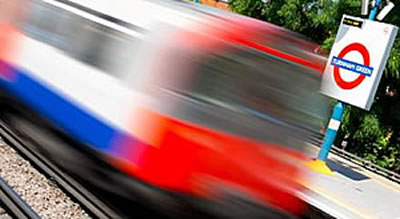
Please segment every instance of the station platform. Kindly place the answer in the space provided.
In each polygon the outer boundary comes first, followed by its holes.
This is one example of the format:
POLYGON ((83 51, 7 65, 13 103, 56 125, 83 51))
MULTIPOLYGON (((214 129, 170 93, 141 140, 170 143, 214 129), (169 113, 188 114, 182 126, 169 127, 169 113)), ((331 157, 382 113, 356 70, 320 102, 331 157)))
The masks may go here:
MULTIPOLYGON (((352 162, 330 152, 327 163, 328 167, 334 172, 334 176, 329 176, 315 172, 310 169, 311 181, 303 184, 310 190, 299 195, 310 204, 319 209, 333 218, 347 218, 352 219, 363 218, 374 219, 372 218, 396 219, 400 219, 400 185, 386 178, 367 170, 359 165, 352 162)), ((311 157, 316 157, 319 151, 319 147, 310 144, 308 152, 311 157)))

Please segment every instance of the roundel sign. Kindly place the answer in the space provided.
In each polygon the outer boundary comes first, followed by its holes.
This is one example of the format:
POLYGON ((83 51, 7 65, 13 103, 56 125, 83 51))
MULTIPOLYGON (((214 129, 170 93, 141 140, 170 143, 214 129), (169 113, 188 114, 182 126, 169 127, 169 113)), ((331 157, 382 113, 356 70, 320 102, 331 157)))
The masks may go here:
POLYGON ((322 78, 321 93, 347 103, 369 110, 371 106, 384 68, 397 32, 397 27, 387 24, 344 15, 337 36, 336 40, 333 46, 322 78))
POLYGON ((337 58, 333 59, 334 63, 334 67, 333 71, 334 79, 336 83, 340 88, 345 89, 352 89, 358 86, 363 82, 366 77, 366 73, 370 75, 372 74, 373 68, 370 67, 370 56, 368 51, 365 46, 359 43, 352 43, 343 49, 339 54, 337 58), (341 62, 348 65, 343 67, 344 69, 348 68, 352 69, 360 75, 354 80, 350 81, 345 81, 340 74, 340 70, 341 66, 337 66, 340 60, 345 60, 345 55, 352 51, 359 52, 362 56, 363 61, 363 65, 358 64, 354 64, 350 62, 341 62))

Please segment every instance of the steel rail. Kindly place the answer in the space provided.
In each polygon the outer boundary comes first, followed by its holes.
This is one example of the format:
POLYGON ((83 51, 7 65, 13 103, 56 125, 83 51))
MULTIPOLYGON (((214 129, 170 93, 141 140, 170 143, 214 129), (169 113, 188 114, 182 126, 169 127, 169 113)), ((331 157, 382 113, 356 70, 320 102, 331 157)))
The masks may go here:
POLYGON ((119 214, 110 208, 103 202, 91 193, 87 189, 74 179, 52 163, 42 155, 36 152, 29 147, 21 140, 18 137, 12 130, 12 129, 7 126, 5 122, 0 119, 0 134, 3 138, 10 146, 16 150, 24 157, 28 160, 42 173, 49 177, 53 181, 58 184, 60 188, 81 205, 82 208, 86 210, 87 213, 93 217, 98 218, 120 218, 119 214))
POLYGON ((11 188, 3 178, 0 178, 0 201, 6 209, 8 213, 16 218, 23 219, 38 219, 41 217, 11 188))

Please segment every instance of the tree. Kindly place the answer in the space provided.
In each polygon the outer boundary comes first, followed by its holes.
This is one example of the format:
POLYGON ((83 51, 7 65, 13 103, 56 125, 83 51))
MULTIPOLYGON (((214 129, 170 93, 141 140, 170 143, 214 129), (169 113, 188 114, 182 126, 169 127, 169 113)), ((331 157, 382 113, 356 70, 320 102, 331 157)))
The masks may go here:
MULTIPOLYGON (((396 39, 390 56, 373 105, 371 111, 367 112, 356 107, 348 106, 346 108, 341 128, 336 139, 336 145, 340 145, 344 139, 347 143, 346 150, 371 161, 383 167, 400 172, 400 137, 400 42, 400 33, 396 39)), ((229 5, 233 11, 241 14, 246 15, 279 25, 291 30, 302 34, 308 37, 315 42, 320 44, 323 49, 329 51, 334 42, 339 25, 343 14, 353 15, 360 17, 361 4, 361 0, 288 0, 284 1, 280 0, 229 0, 229 5)), ((397 6, 385 19, 385 22, 400 26, 400 0, 396 2, 397 6)))

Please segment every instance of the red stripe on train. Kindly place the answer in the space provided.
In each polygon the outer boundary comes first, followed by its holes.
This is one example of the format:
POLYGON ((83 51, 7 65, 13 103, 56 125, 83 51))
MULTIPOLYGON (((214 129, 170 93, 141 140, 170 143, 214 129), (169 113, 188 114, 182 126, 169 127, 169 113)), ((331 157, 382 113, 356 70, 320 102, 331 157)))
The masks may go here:
MULTIPOLYGON (((141 140, 146 147, 141 153, 140 162, 135 164, 127 162, 113 162, 122 170, 151 184, 162 188, 184 193, 210 198, 221 188, 231 188, 270 205, 295 213, 299 213, 303 210, 304 204, 293 191, 300 190, 295 181, 302 177, 302 171, 299 162, 291 162, 307 159, 302 154, 273 145, 267 145, 257 142, 174 119, 146 109, 141 109, 140 120, 133 121, 134 126, 141 127, 145 130, 159 130, 155 132, 143 133, 136 137, 141 140), (150 147, 149 142, 158 144, 150 147), (150 121, 150 123, 141 123, 145 121, 150 121), (282 160, 283 157, 290 160, 282 160)), ((135 148, 135 145, 125 144, 126 152, 131 154, 126 156, 136 160, 135 150, 130 152, 129 148, 135 148)))

